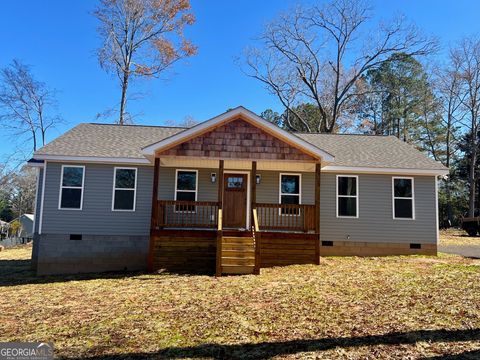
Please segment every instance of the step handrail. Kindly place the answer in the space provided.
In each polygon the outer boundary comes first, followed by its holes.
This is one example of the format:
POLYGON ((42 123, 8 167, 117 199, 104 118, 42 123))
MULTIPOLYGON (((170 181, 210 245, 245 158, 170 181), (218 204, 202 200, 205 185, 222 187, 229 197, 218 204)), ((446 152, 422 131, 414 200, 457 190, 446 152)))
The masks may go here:
POLYGON ((258 213, 256 208, 255 207, 252 211, 253 215, 254 226, 254 230, 255 232, 259 232, 261 230, 259 230, 258 213))
POLYGON ((255 257, 254 274, 258 275, 260 272, 260 246, 261 236, 259 226, 257 209, 256 207, 252 209, 253 225, 253 234, 255 250, 255 257))
POLYGON ((216 262, 216 277, 220 277, 222 273, 222 242, 223 238, 222 223, 223 223, 222 218, 222 208, 218 207, 217 221, 217 241, 216 262))

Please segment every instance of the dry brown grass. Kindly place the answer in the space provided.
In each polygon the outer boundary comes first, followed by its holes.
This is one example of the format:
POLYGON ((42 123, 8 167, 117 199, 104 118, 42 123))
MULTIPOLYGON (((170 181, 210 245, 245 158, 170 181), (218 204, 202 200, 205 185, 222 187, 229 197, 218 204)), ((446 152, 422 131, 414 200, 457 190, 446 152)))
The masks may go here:
POLYGON ((467 234, 464 230, 460 229, 452 229, 445 230, 440 230, 440 245, 444 245, 447 246, 451 245, 458 246, 469 246, 473 245, 480 246, 480 237, 472 237, 467 234))
POLYGON ((262 270, 261 275, 223 277, 135 274, 111 274, 80 276, 35 278, 28 268, 29 248, 0 251, 0 341, 53 341, 56 348, 56 354, 63 357, 128 358, 317 358, 338 359, 419 358, 455 354, 471 355, 473 359, 480 356, 480 262, 451 255, 442 255, 438 257, 322 258, 321 265, 294 266, 262 270), (16 272, 13 276, 6 276, 9 270, 16 272))

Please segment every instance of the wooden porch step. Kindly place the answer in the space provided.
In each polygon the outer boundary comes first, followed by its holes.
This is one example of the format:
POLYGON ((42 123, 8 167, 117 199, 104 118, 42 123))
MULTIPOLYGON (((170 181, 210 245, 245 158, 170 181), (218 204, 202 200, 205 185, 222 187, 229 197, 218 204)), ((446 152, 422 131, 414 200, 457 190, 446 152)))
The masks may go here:
POLYGON ((225 244, 244 244, 253 245, 254 242, 252 237, 226 237, 224 236, 222 240, 222 243, 225 244))
POLYGON ((248 231, 232 230, 223 230, 223 236, 226 237, 252 237, 253 235, 252 231, 248 231))
POLYGON ((255 258, 253 257, 248 258, 230 257, 222 257, 222 266, 228 265, 247 266, 254 266, 255 264, 255 258))
POLYGON ((226 266, 222 266, 222 273, 227 274, 239 274, 237 275, 244 274, 253 274, 254 272, 254 266, 244 266, 228 265, 224 265, 226 266))
POLYGON ((236 249, 232 250, 222 249, 222 257, 230 257, 243 258, 247 258, 254 257, 255 255, 255 250, 252 248, 245 248, 247 249, 238 250, 236 249))
POLYGON ((222 244, 222 251, 235 251, 239 252, 248 251, 246 252, 254 251, 254 248, 253 244, 222 244))

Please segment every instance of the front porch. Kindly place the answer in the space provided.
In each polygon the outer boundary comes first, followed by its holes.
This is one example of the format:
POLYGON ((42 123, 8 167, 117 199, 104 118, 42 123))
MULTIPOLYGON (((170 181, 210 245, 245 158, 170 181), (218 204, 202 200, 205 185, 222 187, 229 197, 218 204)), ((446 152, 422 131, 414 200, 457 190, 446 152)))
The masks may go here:
POLYGON ((177 271, 190 271, 215 272, 216 276, 224 274, 259 274, 260 268, 296 264, 319 264, 320 202, 320 162, 304 162, 298 163, 255 160, 247 161, 188 159, 174 161, 170 158, 156 157, 155 162, 151 225, 151 236, 149 256, 149 270, 154 271, 165 268, 177 271), (190 190, 178 189, 178 185, 188 173, 195 174, 195 193, 195 200, 177 200, 190 190), (291 177, 298 177, 298 195, 282 195, 281 188, 291 177), (177 193, 162 191, 165 185, 161 184, 162 180, 174 186, 177 193), (172 181, 166 174, 175 174, 176 180, 172 181), (279 200, 270 202, 264 201, 274 198, 279 200), (267 197, 266 188, 272 194, 267 197), (216 201, 204 200, 209 197, 216 201), (277 189, 273 189, 277 180, 277 189))
POLYGON ((199 266, 213 267, 217 276, 227 273, 259 273, 260 267, 302 263, 319 263, 320 206, 320 178, 321 164, 334 161, 334 156, 297 137, 240 107, 144 148, 143 152, 155 165, 153 188, 149 269, 154 270, 173 265, 183 270, 199 266))

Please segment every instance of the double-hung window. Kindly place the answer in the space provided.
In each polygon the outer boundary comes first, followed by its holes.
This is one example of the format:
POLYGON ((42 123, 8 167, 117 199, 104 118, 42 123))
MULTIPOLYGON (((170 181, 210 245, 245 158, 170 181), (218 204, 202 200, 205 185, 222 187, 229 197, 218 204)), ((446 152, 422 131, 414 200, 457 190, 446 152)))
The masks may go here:
POLYGON ((61 177, 59 201, 59 209, 77 210, 81 210, 83 205, 83 197, 84 183, 85 167, 76 165, 62 165, 61 173, 61 177))
POLYGON ((114 172, 113 194, 112 205, 112 211, 135 211, 136 196, 137 176, 137 168, 125 168, 115 167, 114 172))
MULTIPOLYGON (((175 200, 178 201, 192 201, 192 202, 197 200, 198 176, 198 170, 176 170, 176 177, 175 200)), ((190 204, 186 204, 182 205, 175 205, 175 212, 195 212, 196 210, 194 205, 190 204)))
POLYGON ((358 176, 354 175, 337 175, 337 217, 343 217, 358 218, 359 214, 358 213, 359 202, 358 201, 358 176))
MULTIPOLYGON (((301 178, 300 174, 280 174, 280 204, 292 205, 297 204, 301 204, 301 178)), ((281 207, 280 212, 281 215, 299 215, 299 208, 294 208, 288 207, 281 207)))
POLYGON ((393 214, 393 219, 415 219, 414 191, 414 179, 409 177, 393 177, 392 180, 393 214))

